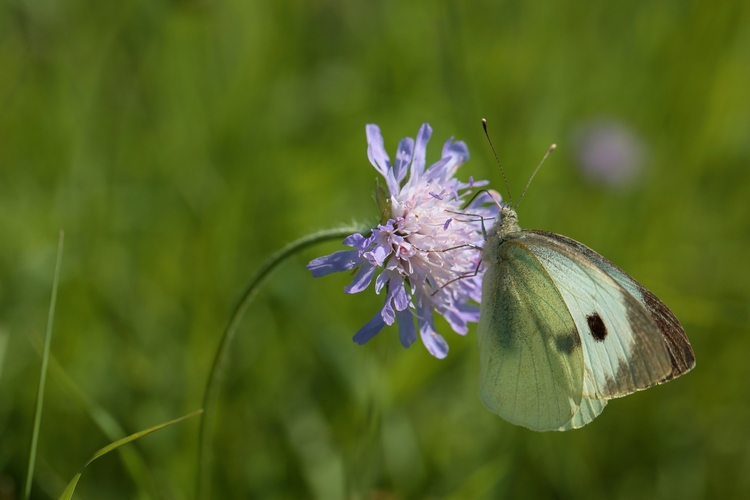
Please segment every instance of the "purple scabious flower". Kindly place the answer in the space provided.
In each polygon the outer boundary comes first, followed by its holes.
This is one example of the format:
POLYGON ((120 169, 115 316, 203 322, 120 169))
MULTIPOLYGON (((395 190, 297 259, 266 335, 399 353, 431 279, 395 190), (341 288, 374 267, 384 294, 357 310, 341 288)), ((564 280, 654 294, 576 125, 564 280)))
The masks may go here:
POLYGON ((379 127, 372 124, 366 126, 369 161, 385 179, 388 192, 378 185, 375 196, 381 212, 381 223, 367 235, 355 233, 345 239, 344 244, 352 248, 312 260, 307 266, 315 278, 339 271, 357 270, 353 280, 345 289, 348 294, 364 291, 374 280, 376 294, 385 291, 385 306, 352 337, 357 344, 364 344, 386 326, 398 322, 400 342, 407 348, 416 340, 417 330, 427 350, 436 358, 444 358, 448 352, 447 341, 435 330, 434 311, 443 316, 455 332, 464 335, 468 330, 468 322, 478 322, 482 275, 480 247, 483 243, 482 220, 497 217, 499 194, 483 192, 464 207, 474 188, 486 185, 487 181, 460 182, 453 177, 458 167, 470 157, 466 143, 449 138, 443 147, 441 160, 426 168, 426 146, 433 131, 427 123, 421 126, 416 141, 409 137, 400 140, 394 165, 385 150, 379 127))
POLYGON ((636 182, 646 161, 647 147, 634 131, 618 120, 612 119, 595 119, 579 128, 576 135, 578 161, 583 172, 590 181, 614 188, 627 188, 636 182))

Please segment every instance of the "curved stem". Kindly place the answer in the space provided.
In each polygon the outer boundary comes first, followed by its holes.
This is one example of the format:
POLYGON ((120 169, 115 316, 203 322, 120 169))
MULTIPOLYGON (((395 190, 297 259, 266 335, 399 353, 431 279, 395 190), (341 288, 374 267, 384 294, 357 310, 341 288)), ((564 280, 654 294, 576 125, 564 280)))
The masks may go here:
POLYGON ((361 229, 354 227, 343 227, 318 232, 299 239, 291 243, 274 254, 263 264, 246 286, 231 315, 220 341, 211 369, 205 389, 202 406, 205 412, 202 416, 199 430, 197 488, 197 499, 210 499, 213 428, 218 400, 220 386, 224 370, 228 361, 229 348, 244 314, 260 287, 274 270, 283 262, 292 255, 317 244, 333 240, 339 240, 361 229))

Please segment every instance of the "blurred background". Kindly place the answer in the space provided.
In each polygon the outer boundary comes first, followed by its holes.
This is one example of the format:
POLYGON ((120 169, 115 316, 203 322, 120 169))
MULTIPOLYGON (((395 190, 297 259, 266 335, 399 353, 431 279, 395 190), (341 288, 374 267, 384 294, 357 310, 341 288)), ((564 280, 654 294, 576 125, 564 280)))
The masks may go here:
MULTIPOLYGON (((438 323, 452 350, 445 361, 432 358, 419 342, 406 351, 391 328, 360 348, 350 338, 382 304, 373 292, 345 295, 346 274, 315 279, 303 268, 310 259, 343 248, 334 242, 303 252, 274 274, 248 311, 232 350, 217 419, 214 498, 322 499, 497 498, 750 498, 750 168, 750 4, 744 0, 532 2, 275 1, 1 0, 0 5, 0 495, 3 500, 21 497, 40 363, 38 349, 45 327, 59 229, 66 229, 66 244, 52 346, 55 363, 50 368, 32 499, 55 498, 90 454, 111 441, 93 421, 95 404, 130 433, 198 409, 221 331, 244 284, 273 250, 316 230, 379 218, 372 195, 376 173, 366 159, 365 123, 379 123, 392 159, 399 140, 429 121, 434 131, 427 162, 438 161, 442 143, 450 136, 466 141, 473 156, 457 177, 487 179, 504 194, 502 180, 479 123, 484 116, 516 197, 551 142, 559 145, 530 188, 519 213, 521 226, 559 232, 587 244, 618 264, 662 298, 681 319, 696 352, 697 368, 679 380, 613 402, 595 422, 576 432, 539 434, 510 425, 484 409, 477 396, 478 364, 475 329, 463 338, 438 323)), ((79 485, 80 498, 194 498, 198 419, 191 419, 131 444, 149 467, 140 480, 112 453, 89 466, 79 485)))

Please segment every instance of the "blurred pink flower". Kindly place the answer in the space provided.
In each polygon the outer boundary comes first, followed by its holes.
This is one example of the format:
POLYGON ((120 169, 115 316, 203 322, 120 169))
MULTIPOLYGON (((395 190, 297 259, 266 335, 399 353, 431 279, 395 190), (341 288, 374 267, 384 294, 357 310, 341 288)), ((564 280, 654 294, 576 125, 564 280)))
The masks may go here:
POLYGON ((636 181, 644 165, 646 157, 646 148, 642 141, 625 125, 615 120, 609 119, 599 119, 590 122, 580 128, 576 135, 577 157, 582 171, 591 181, 613 187, 626 187, 636 181))

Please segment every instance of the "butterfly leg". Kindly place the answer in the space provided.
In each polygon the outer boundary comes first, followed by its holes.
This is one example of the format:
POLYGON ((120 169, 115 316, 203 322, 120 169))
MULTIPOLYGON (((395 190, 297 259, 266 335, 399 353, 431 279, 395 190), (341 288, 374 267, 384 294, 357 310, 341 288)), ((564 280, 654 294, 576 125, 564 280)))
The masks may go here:
POLYGON ((462 279, 471 278, 477 276, 481 267, 482 262, 481 257, 477 263, 476 268, 471 272, 458 274, 460 275, 450 280, 442 285, 430 294, 433 296, 439 292, 439 291, 453 283, 458 281, 462 279))

